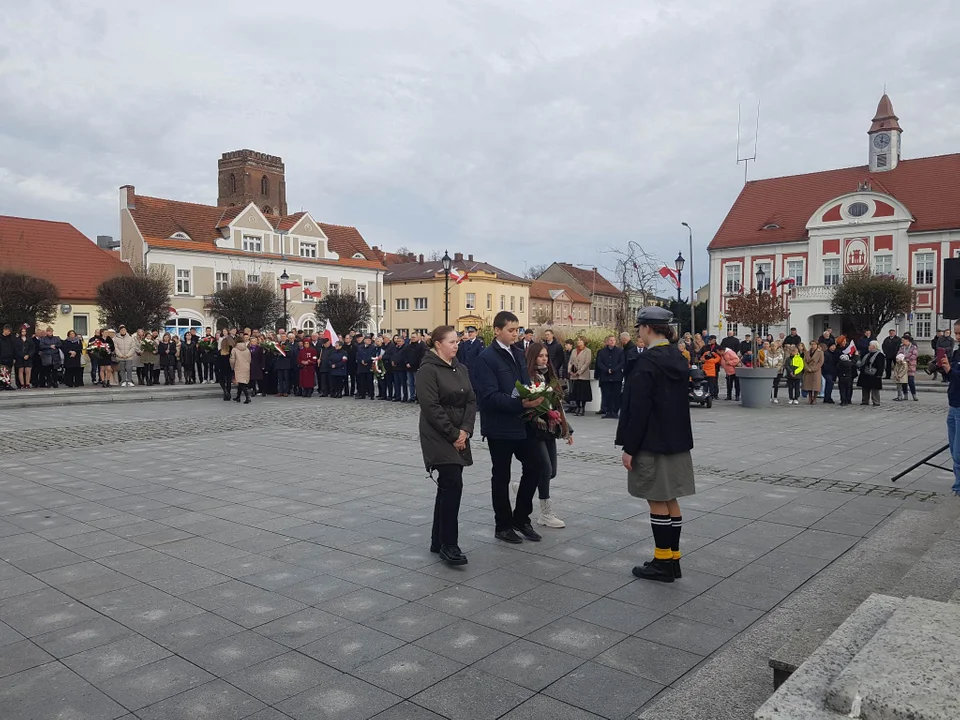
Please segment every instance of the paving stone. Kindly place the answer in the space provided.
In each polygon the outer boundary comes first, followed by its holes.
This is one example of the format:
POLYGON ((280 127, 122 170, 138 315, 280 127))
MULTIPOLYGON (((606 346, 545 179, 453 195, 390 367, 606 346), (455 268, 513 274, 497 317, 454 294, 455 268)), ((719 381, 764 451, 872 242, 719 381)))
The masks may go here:
POLYGON ((596 662, 663 685, 671 684, 698 664, 703 656, 631 636, 596 657, 596 662))
MULTIPOLYGON (((428 598, 452 586, 450 581, 413 571, 409 571, 399 575, 368 583, 369 587, 408 601, 413 601, 428 598)), ((450 609, 438 608, 450 613, 450 609)))
POLYGON ((637 637, 703 656, 709 655, 735 636, 737 631, 733 629, 719 628, 675 615, 666 615, 636 633, 637 637))
POLYGON ((526 640, 520 639, 495 652, 474 665, 475 668, 538 692, 583 663, 583 659, 555 649, 526 640))
POLYGON ((409 698, 445 678, 461 670, 464 666, 458 662, 413 645, 405 645, 355 669, 350 673, 358 677, 400 697, 409 698))
POLYGON ((625 573, 617 573, 609 572, 593 567, 582 567, 555 578, 553 582, 560 585, 594 594, 604 595, 617 589, 633 581, 633 576, 625 573))
POLYGON ((125 707, 136 710, 184 692, 214 679, 212 675, 179 657, 173 656, 158 661, 109 678, 99 686, 104 693, 125 707))
POLYGON ((470 617, 471 621, 514 635, 522 637, 559 618, 559 614, 547 611, 510 600, 506 600, 482 611, 470 617))
POLYGON ((458 617, 415 603, 408 603, 404 605, 377 616, 364 620, 362 624, 398 638, 407 642, 411 642, 439 629, 455 622, 458 617))
POLYGON ((375 716, 372 720, 445 720, 442 717, 424 708, 405 701, 394 706, 375 716))
MULTIPOLYGON (((0 648, 15 643, 19 642, 25 639, 23 636, 4 623, 0 623, 0 648)), ((37 643, 42 647, 44 647, 44 645, 37 643)), ((35 637, 34 642, 37 641, 35 637)))
POLYGON ((263 703, 222 680, 215 680, 139 710, 137 714, 141 720, 241 720, 264 708, 263 703))
POLYGON ((531 691, 497 677, 488 674, 474 668, 466 668, 420 693, 412 698, 413 702, 446 717, 467 718, 479 720, 493 720, 500 717, 533 695, 531 691))
POLYGON ((714 597, 699 596, 672 611, 673 615, 693 620, 725 629, 736 631, 741 631, 763 616, 763 611, 739 605, 714 597))
POLYGON ((140 632, 158 644, 169 649, 175 653, 180 653, 188 648, 203 644, 209 644, 244 631, 243 627, 227 620, 213 613, 204 612, 188 618, 157 627, 141 629, 140 632))
POLYGON ((461 620, 414 641, 416 645, 461 663, 471 664, 513 642, 516 637, 467 620, 461 620))
POLYGON ((406 601, 378 591, 367 588, 365 588, 331 599, 319 604, 319 608, 353 621, 358 622, 374 617, 392 609, 406 605, 406 601))
POLYGON ((63 663, 92 683, 99 684, 106 679, 155 662, 171 655, 169 651, 145 638, 134 635, 107 644, 96 647, 62 659, 63 663))
POLYGON ((513 601, 529 605, 553 612, 566 615, 598 599, 598 594, 552 583, 545 583, 540 586, 515 597, 513 601))
POLYGON ((29 640, 24 640, 5 645, 0 652, 0 677, 11 675, 42 665, 53 660, 53 657, 29 640))
POLYGON ((216 641, 188 647, 181 650, 181 655, 200 667, 221 677, 262 661, 288 652, 288 648, 256 633, 249 631, 244 631, 216 641))
POLYGON ((495 594, 486 592, 463 585, 456 585, 438 591, 420 600, 418 603, 459 617, 468 617, 501 602, 503 598, 495 594))
POLYGON ((399 647, 404 646, 404 642, 394 637, 361 625, 355 625, 334 633, 302 647, 299 651, 345 672, 377 658, 399 647))
POLYGON ((310 605, 318 605, 324 602, 350 593, 362 588, 358 585, 329 575, 320 575, 303 582, 281 588, 277 592, 298 601, 310 605))
POLYGON ((526 636, 530 640, 585 659, 592 658, 624 639, 623 633, 570 617, 563 617, 526 636))
POLYGON ((277 708, 295 720, 365 720, 374 716, 399 702, 400 698, 363 681, 348 675, 340 675, 333 680, 299 694, 278 704, 277 708))
POLYGON ((341 674, 332 668, 298 652, 291 651, 248 667, 226 676, 228 682, 264 702, 273 705, 316 686, 334 681, 341 674))
POLYGON ((0 619, 27 638, 65 628, 99 617, 96 612, 52 588, 25 594, 4 600, 0 605, 0 619))
POLYGON ((464 585, 484 591, 505 598, 512 598, 539 585, 540 580, 531 576, 524 575, 514 570, 501 568, 486 573, 474 578, 465 581, 464 585))
POLYGON ((658 693, 663 688, 660 684, 592 662, 587 662, 543 690, 546 695, 579 708, 586 709, 605 718, 621 720, 634 712, 658 693), (611 688, 617 688, 616 692, 611 692, 611 688))
POLYGON ((599 716, 576 707, 543 695, 537 695, 518 706, 501 718, 501 720, 542 720, 546 718, 561 718, 565 720, 599 720, 599 716))
POLYGON ((790 591, 759 584, 755 582, 749 583, 739 581, 733 578, 727 578, 706 592, 703 597, 718 598, 741 605, 761 610, 769 610, 786 597, 790 591))
POLYGON ((571 613, 570 617, 574 618, 627 634, 633 634, 665 615, 667 611, 638 606, 609 598, 604 597, 571 613))

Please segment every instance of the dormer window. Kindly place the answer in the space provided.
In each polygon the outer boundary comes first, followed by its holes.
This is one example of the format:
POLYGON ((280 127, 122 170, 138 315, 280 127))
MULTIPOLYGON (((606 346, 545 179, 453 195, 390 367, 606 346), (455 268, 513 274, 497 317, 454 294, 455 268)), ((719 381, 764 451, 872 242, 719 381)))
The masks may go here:
POLYGON ((306 258, 316 258, 318 255, 318 247, 316 242, 301 241, 299 246, 300 256, 306 258))
POLYGON ((360 253, 356 253, 352 256, 354 260, 355 259, 359 259, 361 260, 365 259, 363 255, 360 253))
POLYGON ((862 217, 869 212, 869 206, 864 202, 859 201, 851 204, 847 209, 848 214, 852 217, 856 217, 857 218, 862 217))
POLYGON ((185 232, 179 231, 171 235, 170 238, 172 239, 187 240, 191 239, 185 232))
POLYGON ((765 225, 764 225, 762 229, 765 230, 773 230, 780 229, 780 227, 782 227, 775 223, 769 223, 765 225))
POLYGON ((262 252, 262 238, 259 236, 243 235, 242 240, 242 250, 249 252, 254 252, 258 253, 262 252))

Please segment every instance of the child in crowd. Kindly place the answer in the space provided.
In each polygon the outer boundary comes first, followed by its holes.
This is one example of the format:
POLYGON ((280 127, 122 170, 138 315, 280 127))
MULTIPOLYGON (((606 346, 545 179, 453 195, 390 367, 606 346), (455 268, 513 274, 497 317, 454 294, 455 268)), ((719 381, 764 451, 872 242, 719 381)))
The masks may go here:
POLYGON ((804 370, 804 362, 797 346, 787 345, 786 377, 788 392, 788 404, 799 405, 800 392, 800 388, 804 370))
POLYGON ((844 353, 840 354, 837 364, 837 377, 841 401, 840 406, 851 405, 852 399, 852 390, 857 373, 856 363, 851 360, 850 354, 844 353))
POLYGON ((706 350, 701 357, 701 365, 710 388, 710 392, 713 399, 719 399, 718 370, 720 362, 720 358, 718 353, 710 350, 706 350))
POLYGON ((896 356, 892 372, 892 379, 896 385, 897 393, 896 401, 900 401, 908 399, 908 385, 907 381, 908 373, 908 367, 904 353, 900 353, 896 356))

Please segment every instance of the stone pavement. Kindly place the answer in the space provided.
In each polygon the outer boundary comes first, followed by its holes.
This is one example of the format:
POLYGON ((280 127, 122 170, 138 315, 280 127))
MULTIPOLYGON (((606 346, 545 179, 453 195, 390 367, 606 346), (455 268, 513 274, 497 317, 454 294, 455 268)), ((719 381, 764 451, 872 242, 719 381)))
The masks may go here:
POLYGON ((684 578, 670 586, 635 581, 629 568, 653 554, 645 504, 627 496, 610 420, 578 419, 575 447, 562 449, 553 502, 569 527, 544 533, 544 541, 508 547, 493 540, 486 452, 476 447, 477 464, 466 472, 460 542, 471 563, 450 569, 428 552, 433 486, 421 468, 414 406, 350 400, 259 399, 249 406, 204 399, 155 403, 8 410, 0 420, 0 718, 18 718, 203 718, 420 720, 430 718, 626 718, 679 682, 900 508, 929 509, 948 501, 950 476, 934 469, 918 471, 894 487, 888 477, 942 443, 945 398, 931 393, 915 403, 862 408, 776 406, 753 413, 720 401, 712 410, 694 409, 699 494, 684 501, 684 578))

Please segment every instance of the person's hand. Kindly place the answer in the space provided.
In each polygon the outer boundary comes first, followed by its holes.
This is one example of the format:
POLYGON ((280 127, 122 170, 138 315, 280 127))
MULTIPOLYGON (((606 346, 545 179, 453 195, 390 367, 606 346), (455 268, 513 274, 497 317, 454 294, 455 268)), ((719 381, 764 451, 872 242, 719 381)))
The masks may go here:
POLYGON ((625 452, 624 452, 621 459, 623 465, 628 471, 632 471, 632 464, 633 459, 632 456, 625 452))
POLYGON ((526 409, 532 409, 538 407, 544 400, 543 396, 535 399, 526 399, 522 400, 522 406, 526 409))
POLYGON ((76 352, 74 351, 69 351, 70 357, 74 357, 76 356, 76 352))
POLYGON ((572 446, 574 443, 574 439, 573 435, 569 435, 571 436, 568 436, 567 441, 566 440, 567 445, 572 446))
POLYGON ((464 430, 460 430, 458 438, 454 443, 454 447, 459 451, 463 451, 465 449, 466 445, 469 435, 464 430))

